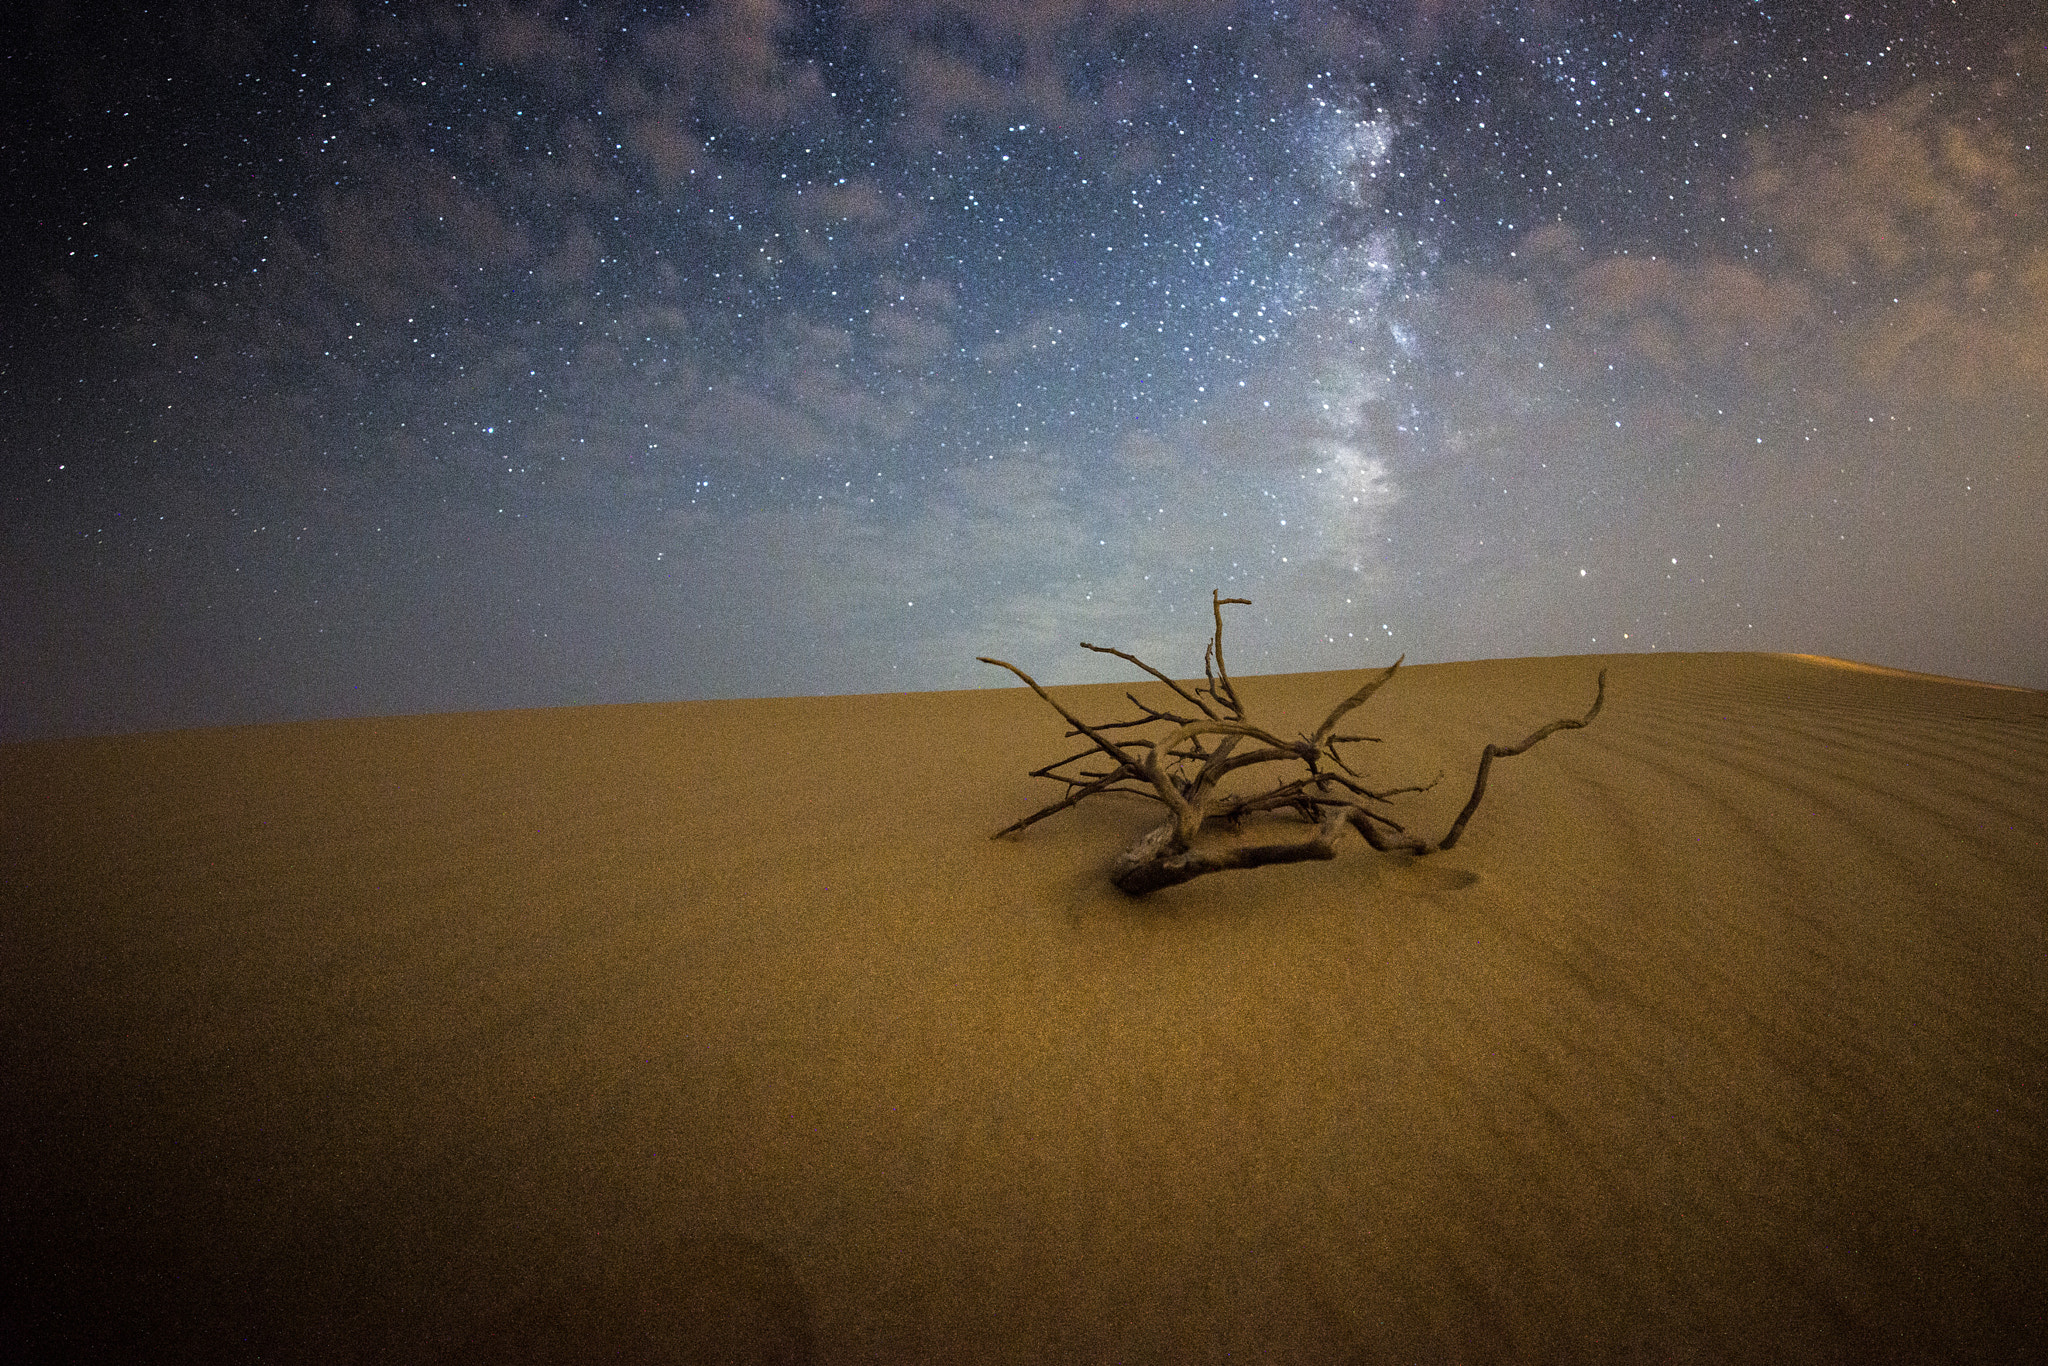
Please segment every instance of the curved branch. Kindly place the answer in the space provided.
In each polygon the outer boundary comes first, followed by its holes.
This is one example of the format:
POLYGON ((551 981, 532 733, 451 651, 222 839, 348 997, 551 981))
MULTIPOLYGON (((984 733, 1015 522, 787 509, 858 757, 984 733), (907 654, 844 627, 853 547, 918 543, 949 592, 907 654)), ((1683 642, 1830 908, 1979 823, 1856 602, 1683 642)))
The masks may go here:
POLYGON ((1119 763, 1137 768, 1137 762, 1118 745, 1104 738, 1094 729, 1067 710, 1027 673, 1009 662, 989 657, 977 657, 977 661, 1005 668, 1020 678, 1043 700, 1073 725, 1078 733, 1085 735, 1119 763))
POLYGON ((1489 743, 1482 752, 1471 795, 1466 805, 1438 845, 1437 849, 1449 849, 1455 845, 1483 797, 1491 765, 1495 758, 1519 755, 1558 730, 1583 728, 1595 718, 1603 707, 1606 670, 1602 669, 1599 674, 1595 701, 1585 715, 1578 720, 1562 719, 1545 725, 1516 746, 1502 747, 1489 743))
MULTIPOLYGON (((1330 712, 1316 732, 1310 739, 1311 744, 1319 748, 1331 738, 1337 724, 1346 714, 1366 701, 1382 686, 1390 680, 1405 659, 1405 653, 1390 666, 1362 686, 1330 712)), ((1372 737, 1336 737, 1344 739, 1363 739, 1372 737)))
POLYGON ((1098 646, 1082 641, 1081 648, 1095 652, 1113 655, 1137 666, 1163 682, 1176 693, 1202 710, 1206 717, 1216 718, 1214 710, 1161 671, 1134 655, 1111 647, 1098 646))

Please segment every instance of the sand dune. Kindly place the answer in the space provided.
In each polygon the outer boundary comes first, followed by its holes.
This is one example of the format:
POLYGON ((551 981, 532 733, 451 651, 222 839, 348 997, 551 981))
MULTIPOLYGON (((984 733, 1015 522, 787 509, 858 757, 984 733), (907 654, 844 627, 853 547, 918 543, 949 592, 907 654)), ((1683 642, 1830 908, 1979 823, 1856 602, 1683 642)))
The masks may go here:
MULTIPOLYGON (((1359 714, 1384 777, 1452 775, 1409 809, 1440 833, 1480 745, 1584 709, 1598 667, 1612 670, 1603 717, 1502 765, 1463 845, 1424 861, 1372 855, 1213 877, 1135 903, 1107 886, 1106 862, 1154 816, 1138 799, 1083 807, 1000 843, 986 836, 1050 796, 1024 774, 1063 753, 1057 720, 1023 689, 347 721, 0 747, 0 1011, 5 1022, 7 1333, 57 1353, 266 1360, 1194 1361, 2033 1360, 2048 1334, 2048 696, 1771 655, 1510 660, 1408 669, 1359 714)), ((1279 730, 1308 729, 1359 674, 1245 679, 1246 700, 1279 730)), ((1078 688, 1086 712, 1106 715, 1120 689, 1078 688)))

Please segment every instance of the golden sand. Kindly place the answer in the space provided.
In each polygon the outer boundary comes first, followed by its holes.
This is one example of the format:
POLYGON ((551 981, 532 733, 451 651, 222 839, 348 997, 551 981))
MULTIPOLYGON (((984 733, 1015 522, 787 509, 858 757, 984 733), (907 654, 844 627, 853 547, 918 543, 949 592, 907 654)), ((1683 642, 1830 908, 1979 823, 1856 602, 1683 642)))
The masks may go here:
MULTIPOLYGON (((1336 861, 1219 875, 1132 902, 1103 871, 1157 810, 1138 798, 1099 799, 999 843, 986 836, 1056 794, 1025 772, 1067 753, 1058 720, 1025 690, 554 710, 316 723, 0 747, 0 963, 10 1335, 53 1351, 163 1359, 945 1362, 1828 1361, 2019 1359, 2041 1345, 2048 1187, 2048 695, 1760 654, 1512 660, 1406 669, 1355 718, 1382 779, 1448 777, 1406 811, 1432 835, 1457 811, 1479 746, 1585 709, 1598 667, 1612 671, 1603 716, 1501 765, 1459 848, 1421 861, 1378 856, 1354 839, 1336 861)), ((1310 729, 1362 674, 1243 679, 1252 712, 1283 733, 1310 729)), ((1090 718, 1114 713, 1122 688, 1063 689, 1090 718)))

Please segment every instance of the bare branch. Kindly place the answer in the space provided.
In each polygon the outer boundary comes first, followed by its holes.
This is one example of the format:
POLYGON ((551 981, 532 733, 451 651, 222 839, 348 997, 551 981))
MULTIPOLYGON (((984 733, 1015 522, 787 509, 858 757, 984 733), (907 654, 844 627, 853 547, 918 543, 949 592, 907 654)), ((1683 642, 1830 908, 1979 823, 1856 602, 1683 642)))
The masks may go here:
POLYGON ((1420 784, 1380 791, 1374 791, 1353 780, 1334 774, 1321 774, 1320 781, 1337 784, 1357 795, 1371 800, 1386 803, 1396 796, 1421 793, 1432 789, 1443 776, 1442 771, 1427 784, 1420 784))
POLYGON ((1148 672, 1171 688, 1174 692, 1202 710, 1204 714, 1213 718, 1216 714, 1194 694, 1189 693, 1177 682, 1135 655, 1110 647, 1097 646, 1083 641, 1080 647, 1094 652, 1112 655, 1125 660, 1148 672))
MULTIPOLYGON (((1250 605, 1250 600, 1237 598, 1223 599, 1212 589, 1212 607, 1215 622, 1213 642, 1213 649, 1217 675, 1221 680, 1222 693, 1219 697, 1230 709, 1233 715, 1241 719, 1245 714, 1229 676, 1223 653, 1223 619, 1221 607, 1228 604, 1250 605)), ((1211 678, 1211 692, 1215 692, 1216 680, 1211 678)))
POLYGON ((1346 773, 1354 777, 1358 776, 1335 747, 1341 743, 1379 742, 1379 737, 1367 736, 1333 736, 1328 739, 1325 747, 1329 758, 1346 773))
POLYGON ((1320 747, 1330 738, 1339 720, 1367 700, 1382 686, 1392 678, 1405 658, 1405 653, 1380 674, 1363 685, 1331 711, 1310 741, 1313 746, 1320 747))
POLYGON ((1175 725, 1185 724, 1194 718, 1156 709, 1147 705, 1131 693, 1126 692, 1125 697, 1143 714, 1145 719, 1124 724, 1141 725, 1154 721, 1165 721, 1175 725))
POLYGON ((1055 771, 1066 765, 1096 755, 1099 751, 1090 749, 1068 757, 1039 769, 1031 771, 1027 776, 1036 777, 1061 777, 1055 771))
POLYGON ((1137 767, 1137 762, 1119 746, 1099 735, 1095 730, 1068 711, 1029 675, 1016 666, 1005 661, 988 657, 977 657, 977 661, 1005 668, 1020 678, 1043 700, 1061 714, 1080 733, 1095 741, 1100 748, 1121 763, 1137 767))
POLYGON ((1502 747, 1489 743, 1482 752, 1471 795, 1467 803, 1439 845, 1439 849, 1449 849, 1455 845, 1483 797, 1491 764, 1495 758, 1517 756, 1558 730, 1583 728, 1595 718, 1603 706, 1606 672, 1603 668, 1599 673, 1595 701, 1584 717, 1576 720, 1562 719, 1543 726, 1518 745, 1510 747, 1502 747))
POLYGON ((1203 654, 1206 686, 1189 691, 1133 654, 1083 642, 1083 648, 1125 659, 1164 683, 1203 713, 1196 718, 1156 709, 1126 692, 1139 717, 1090 725, 1078 718, 1015 664, 979 657, 1018 676, 1095 746, 1031 773, 1066 785, 1065 797, 996 833, 1001 838, 1095 796, 1111 793, 1133 794, 1166 805, 1172 817, 1134 842, 1112 864, 1112 882, 1135 896, 1215 872, 1335 857, 1335 842, 1348 826, 1376 850, 1418 856, 1454 846, 1483 798, 1493 759, 1521 754, 1556 731, 1589 725, 1605 703, 1605 672, 1601 672, 1595 700, 1583 718, 1552 721, 1515 746, 1487 745, 1482 752, 1470 799, 1442 841, 1432 844, 1368 804, 1427 790, 1437 782, 1375 790, 1339 752, 1339 745, 1379 742, 1377 736, 1336 734, 1337 724, 1392 679, 1406 657, 1377 672, 1329 712, 1315 732, 1290 741, 1249 720, 1228 670, 1222 644, 1222 606, 1249 602, 1211 591, 1215 631, 1203 654), (1254 816, 1302 821, 1310 830, 1300 839, 1254 844, 1201 843, 1204 833, 1254 816), (1218 783, 1233 773, 1267 763, 1299 764, 1306 773, 1252 794, 1222 795, 1218 783), (1170 727, 1165 733, 1118 742, 1104 732, 1137 730, 1163 722, 1170 727), (1100 752, 1115 763, 1109 771, 1062 771, 1100 752), (1257 746, 1239 753, 1247 739, 1257 746))
MULTIPOLYGON (((1117 722, 1097 723, 1096 728, 1102 730, 1140 728, 1162 720, 1166 720, 1178 725, 1181 720, 1168 714, 1159 714, 1155 713, 1138 718, 1117 722)), ((1141 705, 1141 710, 1150 711, 1141 705)), ((1070 731, 1069 735, 1079 733, 1070 731)))
POLYGON ((1073 806, 1088 797, 1110 791, 1130 793, 1151 800, 1159 800, 1154 792, 1141 788, 1120 788, 1110 786, 1125 775, 1118 773, 1081 787, 1062 800, 1051 804, 997 832, 992 838, 999 838, 1020 831, 1041 820, 1073 806))

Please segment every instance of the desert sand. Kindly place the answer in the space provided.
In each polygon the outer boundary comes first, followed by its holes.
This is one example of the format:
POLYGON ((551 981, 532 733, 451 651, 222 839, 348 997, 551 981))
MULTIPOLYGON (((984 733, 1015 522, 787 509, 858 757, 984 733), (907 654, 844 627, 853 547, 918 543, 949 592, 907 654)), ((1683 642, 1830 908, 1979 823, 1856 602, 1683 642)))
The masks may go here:
MULTIPOLYGON (((59 1359, 864 1362, 1927 1361, 2040 1359, 2048 1250, 2048 695, 1778 655, 1539 658, 1407 668, 1355 717, 1379 779, 1447 777, 1402 817, 1437 834, 1462 802, 1479 747, 1586 708, 1599 667, 1611 670, 1602 717, 1500 765, 1462 845, 1426 860, 1379 856, 1353 837, 1338 860, 1223 874, 1132 901, 1103 872, 1158 809, 1136 798, 1099 799, 1000 842, 987 836, 1057 794, 1026 772, 1068 752, 1059 720, 1026 690, 581 708, 284 725, 0 746, 0 1046, 4 1046, 6 1337, 59 1359)), ((1309 730, 1362 672, 1240 679, 1253 713, 1284 733, 1309 730)), ((1061 689, 1086 716, 1108 717, 1121 688, 1061 689)))

